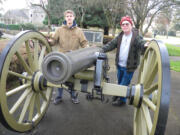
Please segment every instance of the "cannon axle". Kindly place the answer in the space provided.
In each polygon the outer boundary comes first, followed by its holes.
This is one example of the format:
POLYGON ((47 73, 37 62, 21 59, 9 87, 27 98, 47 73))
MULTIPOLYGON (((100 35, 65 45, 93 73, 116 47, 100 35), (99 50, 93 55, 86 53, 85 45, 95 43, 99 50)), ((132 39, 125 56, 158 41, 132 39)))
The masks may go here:
POLYGON ((33 76, 32 77, 32 85, 31 83, 32 87, 32 90, 35 92, 43 92, 41 91, 46 90, 47 86, 47 82, 45 78, 43 76, 41 72, 35 72, 33 76))

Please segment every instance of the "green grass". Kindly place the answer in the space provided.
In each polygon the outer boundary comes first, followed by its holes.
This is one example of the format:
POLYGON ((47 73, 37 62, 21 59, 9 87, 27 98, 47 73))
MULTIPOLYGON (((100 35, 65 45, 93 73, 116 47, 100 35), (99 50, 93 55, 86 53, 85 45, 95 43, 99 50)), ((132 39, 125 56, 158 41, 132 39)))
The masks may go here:
MULTIPOLYGON (((165 44, 168 50, 169 56, 180 56, 180 47, 178 47, 165 43, 167 44, 165 44)), ((170 69, 176 71, 176 72, 180 72, 180 61, 170 61, 170 69)))
POLYGON ((180 61, 170 61, 170 66, 171 70, 178 71, 176 72, 180 72, 180 61))
POLYGON ((167 44, 165 44, 168 50, 169 56, 180 56, 180 47, 178 47, 165 43, 167 44))

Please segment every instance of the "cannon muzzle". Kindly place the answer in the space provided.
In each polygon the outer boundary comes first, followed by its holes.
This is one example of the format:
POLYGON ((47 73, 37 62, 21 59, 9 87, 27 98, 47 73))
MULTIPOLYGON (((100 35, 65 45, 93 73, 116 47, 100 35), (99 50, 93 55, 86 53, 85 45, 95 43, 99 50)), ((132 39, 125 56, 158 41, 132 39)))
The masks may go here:
POLYGON ((90 48, 85 48, 70 52, 65 53, 55 52, 49 53, 44 59, 42 63, 42 68, 43 76, 50 82, 56 84, 60 84, 65 82, 73 75, 78 72, 88 68, 92 66, 95 62, 97 58, 96 52, 100 52, 104 51, 100 48, 98 47, 88 47, 90 48))

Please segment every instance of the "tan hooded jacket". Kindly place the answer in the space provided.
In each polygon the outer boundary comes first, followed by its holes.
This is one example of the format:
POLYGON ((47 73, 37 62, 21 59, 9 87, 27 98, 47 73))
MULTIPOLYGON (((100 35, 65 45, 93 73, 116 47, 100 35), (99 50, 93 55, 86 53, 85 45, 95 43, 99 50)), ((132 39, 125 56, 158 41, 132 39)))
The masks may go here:
POLYGON ((83 47, 87 47, 89 46, 85 36, 84 35, 83 30, 82 32, 81 28, 77 27, 76 25, 72 27, 69 28, 67 25, 63 25, 56 30, 54 35, 53 36, 53 42, 54 40, 53 44, 58 45, 59 51, 62 52, 66 52, 79 49, 80 47, 85 48, 83 47))

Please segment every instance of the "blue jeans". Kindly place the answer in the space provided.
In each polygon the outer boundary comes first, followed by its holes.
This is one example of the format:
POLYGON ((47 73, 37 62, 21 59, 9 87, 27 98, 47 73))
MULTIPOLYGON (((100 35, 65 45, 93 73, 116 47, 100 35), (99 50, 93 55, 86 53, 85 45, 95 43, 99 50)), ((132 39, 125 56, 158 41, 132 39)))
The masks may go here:
MULTIPOLYGON (((63 88, 58 88, 58 97, 62 98, 63 92, 63 88)), ((75 98, 76 96, 76 95, 75 91, 71 91, 71 98, 75 98)))
MULTIPOLYGON (((134 72, 127 72, 127 68, 125 67, 118 66, 117 69, 118 70, 117 75, 118 83, 119 85, 123 85, 128 86, 130 83, 133 76, 134 72)), ((126 102, 126 98, 122 97, 120 97, 120 101, 121 100, 124 102, 126 102)))

